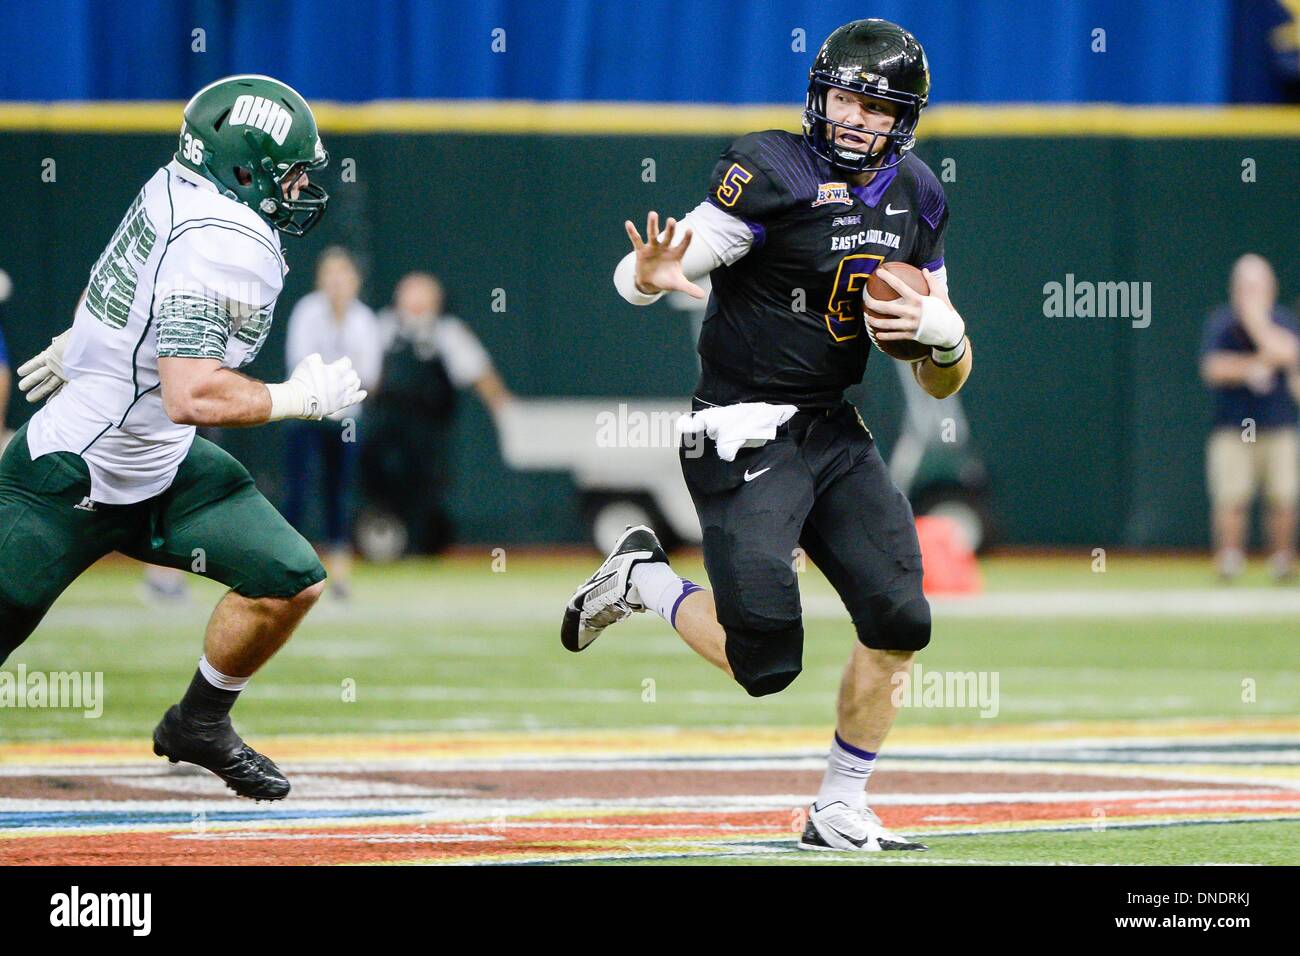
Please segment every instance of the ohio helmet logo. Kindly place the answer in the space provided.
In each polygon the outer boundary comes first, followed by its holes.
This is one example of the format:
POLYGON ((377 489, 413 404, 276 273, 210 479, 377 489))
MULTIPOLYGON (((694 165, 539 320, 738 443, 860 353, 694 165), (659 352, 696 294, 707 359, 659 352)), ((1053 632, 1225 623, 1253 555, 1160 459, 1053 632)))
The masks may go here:
POLYGON ((292 125, 293 119, 292 115, 280 105, 264 97, 244 94, 236 98, 228 120, 229 125, 234 126, 248 125, 263 130, 279 145, 283 145, 292 125))

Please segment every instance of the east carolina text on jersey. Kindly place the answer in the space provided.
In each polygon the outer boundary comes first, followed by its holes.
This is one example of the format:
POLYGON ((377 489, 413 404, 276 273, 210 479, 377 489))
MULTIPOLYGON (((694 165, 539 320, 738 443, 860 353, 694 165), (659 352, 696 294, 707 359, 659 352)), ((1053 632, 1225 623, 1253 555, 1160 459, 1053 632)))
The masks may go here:
POLYGON ((897 234, 876 229, 870 229, 847 235, 831 235, 831 251, 842 251, 870 245, 886 247, 892 249, 898 249, 900 245, 900 238, 897 234))

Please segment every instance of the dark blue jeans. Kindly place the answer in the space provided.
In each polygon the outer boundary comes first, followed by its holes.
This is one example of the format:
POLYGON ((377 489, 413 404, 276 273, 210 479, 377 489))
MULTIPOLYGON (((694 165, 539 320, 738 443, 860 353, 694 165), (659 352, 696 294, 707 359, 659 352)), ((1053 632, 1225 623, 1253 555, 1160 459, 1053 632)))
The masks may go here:
MULTIPOLYGON (((288 425, 286 471, 287 493, 283 510, 284 517, 301 532, 309 497, 320 497, 326 546, 333 548, 348 545, 352 528, 352 497, 358 454, 358 441, 344 441, 344 424, 326 419, 321 421, 295 421, 288 425), (311 495, 312 489, 319 489, 319 495, 311 495)), ((354 428, 352 438, 356 438, 360 428, 354 428)))

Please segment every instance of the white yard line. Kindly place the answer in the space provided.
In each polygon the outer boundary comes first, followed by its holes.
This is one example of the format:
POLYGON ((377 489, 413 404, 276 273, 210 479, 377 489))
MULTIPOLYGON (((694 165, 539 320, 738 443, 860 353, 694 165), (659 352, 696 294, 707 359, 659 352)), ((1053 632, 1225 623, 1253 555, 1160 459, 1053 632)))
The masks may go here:
MULTIPOLYGON (((1063 618, 1086 619, 1115 618, 1300 618, 1300 590, 1279 588, 1205 588, 1197 589, 1109 589, 996 591, 966 596, 931 596, 935 618, 1063 618)), ((394 605, 361 601, 347 608, 321 607, 310 620, 328 621, 334 630, 354 624, 356 640, 366 640, 382 630, 375 625, 409 623, 426 624, 448 632, 448 639, 456 641, 458 653, 488 657, 499 653, 498 644, 456 633, 464 620, 478 624, 537 623, 551 628, 556 611, 551 602, 484 602, 481 594, 431 594, 425 602, 394 605)), ((104 607, 54 606, 44 626, 82 629, 90 636, 110 636, 127 631, 138 634, 146 608, 126 605, 104 607)), ((806 617, 844 619, 846 613, 837 596, 809 587, 801 600, 806 617)), ((211 608, 201 602, 168 611, 168 626, 205 622, 211 608)), ((355 653, 343 636, 331 635, 331 639, 347 656, 355 653)))
MULTIPOLYGON (((512 818, 520 826, 529 826, 528 817, 555 811, 587 811, 596 815, 612 811, 675 811, 684 813, 765 812, 801 809, 811 799, 808 793, 783 794, 673 795, 658 797, 477 799, 455 796, 378 796, 364 800, 320 795, 294 800, 293 805, 257 806, 230 796, 220 801, 175 799, 157 800, 76 800, 0 798, 0 812, 15 813, 152 814, 239 813, 263 817, 267 822, 295 820, 310 823, 317 818, 312 814, 348 811, 374 812, 374 816, 330 817, 332 825, 348 825, 365 820, 393 820, 393 814, 430 821, 487 821, 512 818)), ((1180 801, 1195 807, 1291 807, 1300 813, 1300 799, 1289 792, 1251 789, 1222 790, 1192 788, 1171 790, 1116 790, 992 793, 982 791, 964 792, 871 794, 872 806, 911 807, 1015 804, 1104 803, 1143 800, 1149 808, 1177 808, 1180 801)))

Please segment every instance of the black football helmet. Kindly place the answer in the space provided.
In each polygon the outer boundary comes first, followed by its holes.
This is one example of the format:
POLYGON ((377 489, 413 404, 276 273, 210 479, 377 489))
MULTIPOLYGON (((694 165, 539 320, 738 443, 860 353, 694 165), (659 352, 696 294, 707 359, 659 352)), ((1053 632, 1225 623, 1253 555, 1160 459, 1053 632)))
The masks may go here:
POLYGON ((882 171, 898 165, 915 143, 915 128, 928 99, 930 81, 927 58, 921 45, 910 32, 891 22, 880 19, 862 19, 847 24, 834 31, 821 46, 810 71, 803 122, 803 138, 818 156, 851 173, 882 171), (864 131, 829 120, 826 115, 827 93, 830 88, 840 88, 901 105, 891 132, 874 134, 867 152, 850 151, 834 143, 837 129, 851 129, 860 134, 864 131), (879 153, 875 150, 882 138, 886 141, 879 153))

